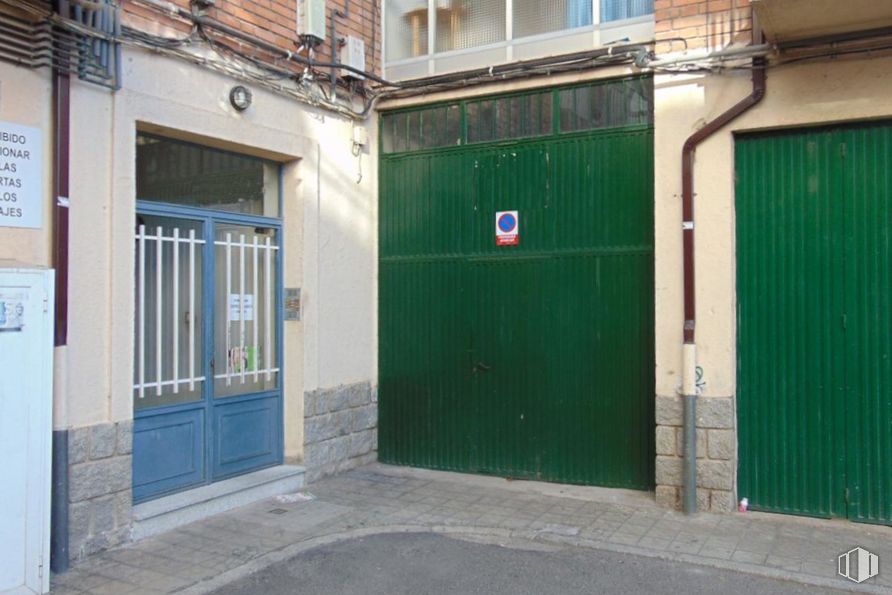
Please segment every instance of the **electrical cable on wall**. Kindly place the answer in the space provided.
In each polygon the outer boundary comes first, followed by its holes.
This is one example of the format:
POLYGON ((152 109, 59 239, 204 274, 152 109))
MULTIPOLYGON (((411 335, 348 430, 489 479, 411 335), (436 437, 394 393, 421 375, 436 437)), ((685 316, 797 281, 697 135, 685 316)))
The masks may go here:
POLYGON ((358 177, 356 183, 357 185, 361 183, 363 178, 362 167, 362 153, 363 145, 361 142, 357 142, 357 128, 354 120, 353 127, 351 153, 358 159, 358 177))
MULTIPOLYGON (((703 56, 691 56, 667 61, 654 59, 652 43, 617 45, 564 55, 491 66, 487 68, 396 82, 387 81, 370 72, 365 72, 337 62, 319 62, 314 57, 313 43, 303 39, 297 53, 283 49, 204 17, 197 16, 164 0, 135 0, 145 5, 191 25, 189 34, 178 37, 167 37, 124 26, 118 35, 108 35, 51 12, 47 7, 15 0, 0 0, 0 4, 22 11, 39 20, 32 25, 40 26, 48 24, 67 33, 108 42, 125 44, 185 60, 310 105, 332 111, 355 120, 366 119, 377 100, 458 90, 477 85, 574 72, 607 66, 633 65, 644 71, 674 74, 710 73, 752 69, 750 58, 771 56, 770 68, 808 61, 890 51, 892 46, 887 36, 863 48, 864 39, 848 41, 862 46, 850 47, 840 43, 828 44, 826 49, 814 47, 792 49, 806 54, 786 57, 778 51, 786 48, 737 48, 703 56), (353 72, 375 84, 371 86, 345 84, 346 95, 339 97, 324 88, 337 82, 331 79, 339 69, 353 72), (241 49, 226 39, 233 36, 241 42, 254 44, 254 50, 270 57, 262 58, 241 49), (202 46, 211 49, 212 56, 197 53, 202 46)), ((50 56, 37 56, 28 65, 35 68, 57 63, 56 51, 65 44, 57 45, 50 56)), ((0 60, 4 58, 0 41, 0 60)))

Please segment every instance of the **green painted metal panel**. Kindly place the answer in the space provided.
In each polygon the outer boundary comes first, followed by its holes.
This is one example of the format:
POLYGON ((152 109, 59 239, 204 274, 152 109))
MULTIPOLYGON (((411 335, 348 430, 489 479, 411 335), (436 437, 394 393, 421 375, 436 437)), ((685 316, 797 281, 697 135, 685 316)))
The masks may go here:
POLYGON ((890 323, 889 246, 892 146, 892 127, 871 125, 743 136, 737 141, 738 353, 739 491, 756 509, 816 516, 843 516, 871 522, 892 522, 892 391, 890 385, 890 323))
POLYGON ((839 134, 843 148, 843 194, 846 204, 844 235, 846 264, 845 289, 846 323, 845 327, 847 452, 848 516, 854 520, 892 524, 892 283, 889 276, 892 271, 892 143, 892 124, 842 129, 839 134))
POLYGON ((612 130, 395 155, 382 155, 380 181, 379 456, 384 462, 555 481, 646 489, 653 487, 654 444, 653 217, 653 134, 649 126, 612 130), (520 246, 495 246, 495 211, 520 211, 520 246))
POLYGON ((839 219, 838 147, 822 133, 743 137, 737 143, 738 355, 739 495, 748 498, 755 509, 820 516, 844 513, 844 432, 843 413, 844 368, 836 350, 842 341, 843 285, 834 281, 843 265, 841 238, 832 233, 839 219))

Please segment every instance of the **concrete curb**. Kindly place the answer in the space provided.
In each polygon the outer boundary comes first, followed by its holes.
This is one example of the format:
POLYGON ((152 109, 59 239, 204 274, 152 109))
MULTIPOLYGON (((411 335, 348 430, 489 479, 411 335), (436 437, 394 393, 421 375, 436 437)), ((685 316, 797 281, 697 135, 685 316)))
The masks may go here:
POLYGON ((609 551, 619 553, 624 553, 715 568, 740 572, 746 574, 845 591, 864 593, 873 593, 889 595, 891 589, 870 585, 858 585, 842 579, 831 579, 809 574, 773 569, 758 565, 680 553, 675 553, 624 545, 608 542, 540 533, 538 539, 543 539, 549 542, 609 551))
POLYGON ((417 525, 383 525, 327 534, 311 538, 268 553, 207 580, 201 581, 176 592, 185 595, 203 595, 263 570, 274 564, 287 560, 314 548, 343 541, 382 534, 405 533, 430 533, 451 536, 478 536, 530 542, 541 542, 549 544, 609 551, 728 570, 774 579, 846 591, 863 593, 890 594, 890 589, 869 585, 860 585, 813 575, 768 568, 757 565, 685 554, 667 552, 557 534, 544 530, 513 530, 490 527, 475 527, 440 525, 429 526, 417 525))

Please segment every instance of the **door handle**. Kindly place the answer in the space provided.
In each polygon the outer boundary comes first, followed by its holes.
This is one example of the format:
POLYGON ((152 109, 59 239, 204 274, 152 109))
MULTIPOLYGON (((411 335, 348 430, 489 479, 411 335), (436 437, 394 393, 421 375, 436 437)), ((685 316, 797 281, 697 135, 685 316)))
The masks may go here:
POLYGON ((480 371, 481 372, 487 372, 491 370, 491 366, 485 364, 481 362, 477 362, 474 366, 473 371, 476 372, 480 371))

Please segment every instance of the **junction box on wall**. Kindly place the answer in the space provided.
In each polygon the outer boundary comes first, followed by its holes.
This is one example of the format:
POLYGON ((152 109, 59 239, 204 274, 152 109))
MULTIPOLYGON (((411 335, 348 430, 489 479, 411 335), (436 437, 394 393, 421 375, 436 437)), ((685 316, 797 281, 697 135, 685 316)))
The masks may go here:
POLYGON ((311 37, 321 42, 326 39, 326 0, 298 0, 297 23, 297 32, 299 37, 311 37))
MULTIPOLYGON (((354 36, 347 36, 344 40, 344 42, 340 49, 340 63, 346 65, 361 71, 365 71, 366 64, 365 55, 365 45, 363 40, 354 36)), ((366 78, 354 72, 346 70, 342 70, 340 75, 346 78, 363 79, 366 78)))

